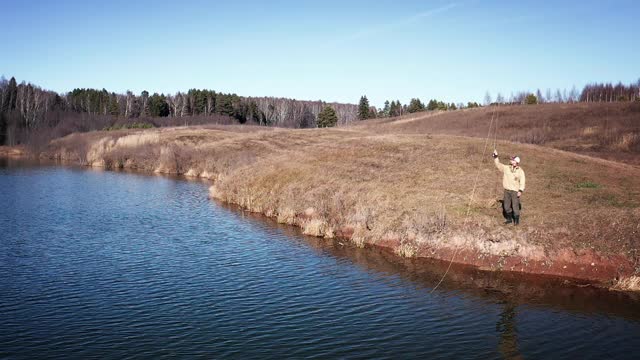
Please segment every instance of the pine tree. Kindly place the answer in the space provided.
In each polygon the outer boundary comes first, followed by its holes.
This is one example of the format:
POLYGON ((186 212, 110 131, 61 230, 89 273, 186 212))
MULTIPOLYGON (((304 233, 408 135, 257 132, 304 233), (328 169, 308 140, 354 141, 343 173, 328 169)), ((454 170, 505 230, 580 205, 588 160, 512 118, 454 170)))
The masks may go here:
POLYGON ((394 117, 397 110, 397 106, 395 101, 393 101, 390 103, 389 112, 389 117, 394 117))
POLYGON ((390 115, 390 104, 388 100, 386 100, 384 104, 384 107, 382 111, 384 117, 389 117, 390 115))
POLYGON ((255 101, 251 100, 247 107, 247 112, 246 117, 247 121, 251 121, 260 124, 261 117, 260 116, 260 111, 255 101))
POLYGON ((406 106, 404 108, 403 106, 399 100, 392 101, 392 102, 390 106, 390 116, 392 117, 399 116, 403 114, 403 111, 406 106))
POLYGON ((408 107, 407 110, 409 113, 413 113, 422 111, 426 110, 424 105, 420 100, 419 98, 412 98, 408 107))
POLYGON ((216 98, 216 112, 223 115, 233 116, 234 112, 234 110, 232 102, 232 95, 228 94, 218 94, 216 98))
POLYGON ((370 107, 369 102, 366 96, 366 95, 361 97, 359 104, 358 111, 358 118, 361 120, 365 120, 369 118, 370 116, 370 107))
POLYGON ((154 93, 149 99, 149 112, 152 117, 165 117, 169 115, 170 111, 169 106, 164 95, 159 95, 158 93, 154 93))
POLYGON ((118 116, 120 115, 120 111, 118 103, 117 95, 116 94, 112 92, 109 98, 109 100, 108 113, 113 116, 118 116))
POLYGON ((319 128, 328 127, 332 127, 336 125, 338 120, 337 115, 334 109, 330 106, 326 105, 323 109, 318 115, 317 124, 319 128))
POLYGON ((208 90, 190 89, 187 94, 188 98, 190 102, 190 106, 192 110, 192 114, 195 115, 204 114, 207 106, 207 100, 208 90))

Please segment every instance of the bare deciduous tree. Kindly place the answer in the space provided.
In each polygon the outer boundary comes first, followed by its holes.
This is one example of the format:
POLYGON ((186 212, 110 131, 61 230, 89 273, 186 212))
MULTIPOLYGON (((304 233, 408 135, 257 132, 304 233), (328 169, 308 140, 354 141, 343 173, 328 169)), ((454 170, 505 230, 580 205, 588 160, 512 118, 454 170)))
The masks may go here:
POLYGON ((489 92, 490 91, 486 91, 484 98, 484 105, 487 106, 491 104, 492 102, 492 98, 489 92))
POLYGON ((540 104, 545 102, 545 98, 544 100, 542 93, 540 89, 537 89, 536 94, 537 102, 540 103, 540 104))

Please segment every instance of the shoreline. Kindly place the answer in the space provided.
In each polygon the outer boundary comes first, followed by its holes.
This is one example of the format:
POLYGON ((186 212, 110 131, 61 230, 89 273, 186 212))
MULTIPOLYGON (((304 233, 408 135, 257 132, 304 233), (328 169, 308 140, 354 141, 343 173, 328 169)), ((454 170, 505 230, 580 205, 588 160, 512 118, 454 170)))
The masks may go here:
MULTIPOLYGON (((403 247, 402 240, 397 238, 388 238, 373 242, 356 243, 353 237, 355 231, 353 227, 344 227, 337 230, 333 236, 324 236, 316 231, 310 209, 305 213, 295 215, 289 220, 283 221, 269 211, 263 212, 257 212, 233 202, 226 201, 211 194, 211 189, 209 197, 224 204, 236 206, 240 209, 264 216, 279 223, 300 228, 303 234, 322 238, 346 241, 357 247, 369 247, 389 252, 399 257, 436 260, 459 265, 470 266, 482 271, 499 272, 505 272, 556 277, 605 288, 612 290, 623 290, 640 291, 640 288, 626 288, 620 284, 624 277, 620 278, 620 274, 629 274, 634 272, 633 264, 627 259, 621 256, 604 256, 591 251, 585 251, 577 252, 571 249, 564 249, 556 256, 538 260, 515 256, 503 256, 483 253, 472 249, 444 247, 420 248, 408 255, 403 247)), ((633 278, 629 282, 639 281, 633 278)))
MULTIPOLYGON (((570 249, 566 249, 561 256, 555 259, 533 260, 516 256, 487 255, 480 252, 462 248, 422 248, 410 255, 405 254, 401 240, 388 238, 375 242, 356 243, 353 238, 354 228, 346 226, 336 231, 334 236, 328 237, 313 231, 313 219, 310 208, 306 213, 295 214, 292 221, 280 221, 277 216, 269 212, 256 212, 239 204, 221 199, 211 194, 218 175, 203 173, 178 173, 162 170, 152 172, 124 166, 118 169, 111 168, 102 164, 81 164, 75 161, 44 158, 52 163, 113 171, 122 170, 129 172, 150 175, 155 174, 181 177, 188 180, 197 180, 211 182, 208 198, 229 206, 233 206, 243 211, 248 211, 279 223, 298 228, 303 235, 348 242, 353 246, 380 250, 398 257, 440 261, 447 264, 451 262, 456 265, 468 266, 483 272, 503 272, 533 276, 537 275, 561 279, 581 285, 588 285, 616 291, 640 291, 639 287, 633 286, 629 288, 620 285, 619 273, 633 273, 633 264, 623 257, 617 256, 613 258, 586 251, 579 254, 570 249), (452 262, 454 252, 458 252, 452 262)), ((12 152, 0 153, 0 158, 27 159, 30 155, 20 149, 12 152)), ((638 280, 632 278, 628 281, 635 285, 638 280)))
MULTIPOLYGON (((617 253, 602 253, 595 248, 566 246, 558 239, 564 235, 564 243, 570 245, 576 241, 570 234, 554 232, 554 228, 540 229, 533 221, 517 228, 504 226, 494 210, 495 205, 475 204, 472 224, 463 223, 455 210, 444 209, 440 225, 438 213, 421 218, 406 218, 394 228, 379 220, 380 216, 397 216, 402 210, 384 203, 374 203, 365 208, 361 202, 361 197, 352 186, 324 184, 315 163, 289 164, 283 156, 291 156, 284 150, 266 158, 260 157, 265 149, 272 149, 271 142, 281 143, 284 137, 293 135, 298 144, 307 135, 321 135, 318 131, 279 131, 243 133, 239 143, 233 141, 238 134, 231 131, 173 128, 160 130, 105 133, 76 134, 54 141, 39 157, 65 163, 113 170, 124 169, 137 172, 176 175, 213 181, 209 191, 209 197, 273 219, 280 223, 300 227, 304 234, 349 242, 360 247, 370 246, 391 252, 400 257, 433 259, 476 267, 481 270, 557 276, 616 290, 640 290, 640 279, 633 259, 617 253), (292 192, 291 187, 298 188, 303 184, 316 192, 319 187, 314 181, 323 184, 325 193, 306 195, 302 200, 292 192), (194 155, 201 143, 217 145, 206 153, 194 155), (552 247, 539 243, 540 231, 551 240, 552 247)), ((349 131, 347 141, 368 142, 378 146, 405 147, 414 144, 416 137, 375 136, 349 131)), ((478 139, 444 137, 437 140, 435 136, 422 139, 418 149, 424 148, 424 141, 472 142, 478 139)), ((368 174, 354 173, 356 184, 366 187, 360 192, 366 194, 367 187, 380 188, 377 184, 361 178, 368 174)), ((323 141, 314 140, 306 145, 306 149, 324 148, 323 141)), ((345 136, 346 132, 337 129, 323 134, 345 136)), ((536 150, 555 154, 559 150, 535 148, 536 150)), ((410 191, 418 186, 413 180, 409 184, 410 191)), ((597 161, 601 167, 616 165, 597 161)), ((579 163, 586 161, 583 156, 579 156, 579 163)), ((320 167, 327 165, 321 158, 320 167)), ((392 199, 392 205, 401 200, 392 199)))

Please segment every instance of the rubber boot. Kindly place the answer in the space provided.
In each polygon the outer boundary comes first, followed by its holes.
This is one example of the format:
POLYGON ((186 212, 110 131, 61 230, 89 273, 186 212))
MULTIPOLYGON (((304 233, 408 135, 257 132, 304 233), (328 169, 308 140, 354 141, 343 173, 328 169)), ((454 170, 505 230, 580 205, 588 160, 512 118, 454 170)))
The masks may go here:
POLYGON ((515 226, 519 225, 519 221, 520 217, 518 214, 518 216, 514 216, 514 226, 515 226))
POLYGON ((505 226, 507 224, 511 224, 513 221, 513 213, 508 213, 506 216, 506 221, 504 222, 505 226))

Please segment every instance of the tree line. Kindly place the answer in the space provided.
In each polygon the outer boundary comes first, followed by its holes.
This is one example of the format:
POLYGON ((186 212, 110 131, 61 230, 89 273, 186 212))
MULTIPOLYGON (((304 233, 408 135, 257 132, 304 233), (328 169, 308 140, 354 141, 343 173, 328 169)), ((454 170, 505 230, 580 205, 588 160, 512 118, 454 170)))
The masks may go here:
MULTIPOLYGON (((598 83, 588 84, 579 92, 574 85, 569 91, 558 89, 554 91, 547 89, 544 94, 539 88, 535 93, 527 91, 514 92, 507 98, 500 93, 493 99, 490 93, 486 92, 484 99, 484 105, 527 105, 549 103, 601 102, 640 101, 640 79, 635 83, 625 85, 620 82, 615 85, 611 83, 598 83)), ((408 113, 414 113, 424 111, 444 111, 480 107, 479 103, 475 102, 459 103, 448 103, 432 98, 426 105, 418 98, 412 98, 408 104, 401 104, 400 100, 390 101, 385 101, 383 108, 378 109, 370 106, 366 96, 362 96, 359 101, 357 118, 361 120, 373 118, 401 116, 408 113)))
POLYGON ((620 82, 616 84, 608 83, 594 83, 585 85, 580 92, 574 85, 570 90, 564 89, 557 89, 554 91, 548 88, 544 93, 538 88, 534 93, 526 91, 521 91, 516 93, 512 93, 508 98, 498 93, 494 100, 490 93, 486 92, 484 99, 484 105, 498 104, 517 105, 525 105, 551 103, 601 102, 611 102, 640 101, 640 78, 636 83, 632 83, 625 85, 620 82))
POLYGON ((73 132, 125 127, 129 124, 147 124, 155 126, 195 125, 209 123, 247 123, 268 126, 299 128, 342 125, 349 124, 357 119, 357 105, 319 101, 304 101, 286 98, 266 97, 246 97, 204 89, 192 89, 174 94, 162 94, 143 91, 138 95, 130 91, 120 94, 103 89, 77 88, 65 94, 59 94, 25 82, 17 83, 14 77, 7 81, 4 77, 0 79, 0 145, 14 145, 27 142, 37 134, 47 134, 51 137, 63 136, 73 132), (331 116, 319 123, 319 114, 329 106, 335 115, 335 122, 331 116))
POLYGON ((338 103, 326 103, 320 100, 316 101, 304 101, 286 98, 266 97, 244 97, 229 93, 225 93, 204 89, 191 89, 184 93, 180 92, 172 95, 168 95, 155 93, 151 95, 145 90, 138 96, 129 91, 125 94, 110 93, 105 90, 87 89, 73 89, 65 98, 73 111, 90 113, 128 118, 151 117, 170 117, 185 118, 185 124, 189 126, 188 117, 197 115, 201 116, 222 115, 236 119, 240 124, 249 123, 270 126, 300 128, 315 127, 317 123, 317 117, 325 105, 331 106, 336 112, 340 124, 347 124, 355 120, 355 105, 338 103))
POLYGON ((604 102, 627 101, 640 101, 640 78, 636 84, 623 85, 621 82, 615 85, 611 83, 595 83, 586 85, 583 89, 580 95, 579 101, 584 102, 604 102))
POLYGON ((458 109, 479 107, 480 105, 476 102, 469 102, 466 104, 460 103, 456 104, 452 102, 448 103, 435 99, 431 99, 426 105, 418 98, 412 98, 408 104, 402 104, 399 100, 385 101, 383 108, 376 109, 375 107, 370 106, 368 99, 365 95, 360 98, 358 109, 358 119, 363 120, 375 118, 385 118, 401 116, 409 113, 413 113, 425 111, 433 111, 437 110, 442 111, 456 110, 458 109))
MULTIPOLYGON (((361 97, 358 105, 271 97, 247 97, 204 89, 192 89, 174 94, 150 93, 144 90, 138 95, 128 91, 124 94, 89 88, 77 88, 65 94, 60 94, 23 81, 19 85, 13 76, 9 81, 2 77, 0 81, 0 145, 14 145, 27 142, 36 136, 60 137, 72 132, 124 128, 132 126, 165 126, 194 125, 210 123, 227 124, 234 123, 296 128, 323 127, 349 124, 355 121, 376 118, 393 117, 424 111, 445 111, 482 106, 476 102, 456 103, 432 99, 426 105, 418 98, 412 98, 408 104, 403 104, 398 100, 386 101, 381 109, 371 105, 366 95, 361 97)), ((606 83, 587 84, 580 93, 575 86, 569 91, 558 89, 554 92, 549 89, 544 93, 539 89, 534 93, 523 91, 511 94, 507 99, 499 92, 494 100, 488 91, 485 95, 483 105, 500 104, 522 104, 591 102, 640 101, 640 80, 629 85, 606 83)))

